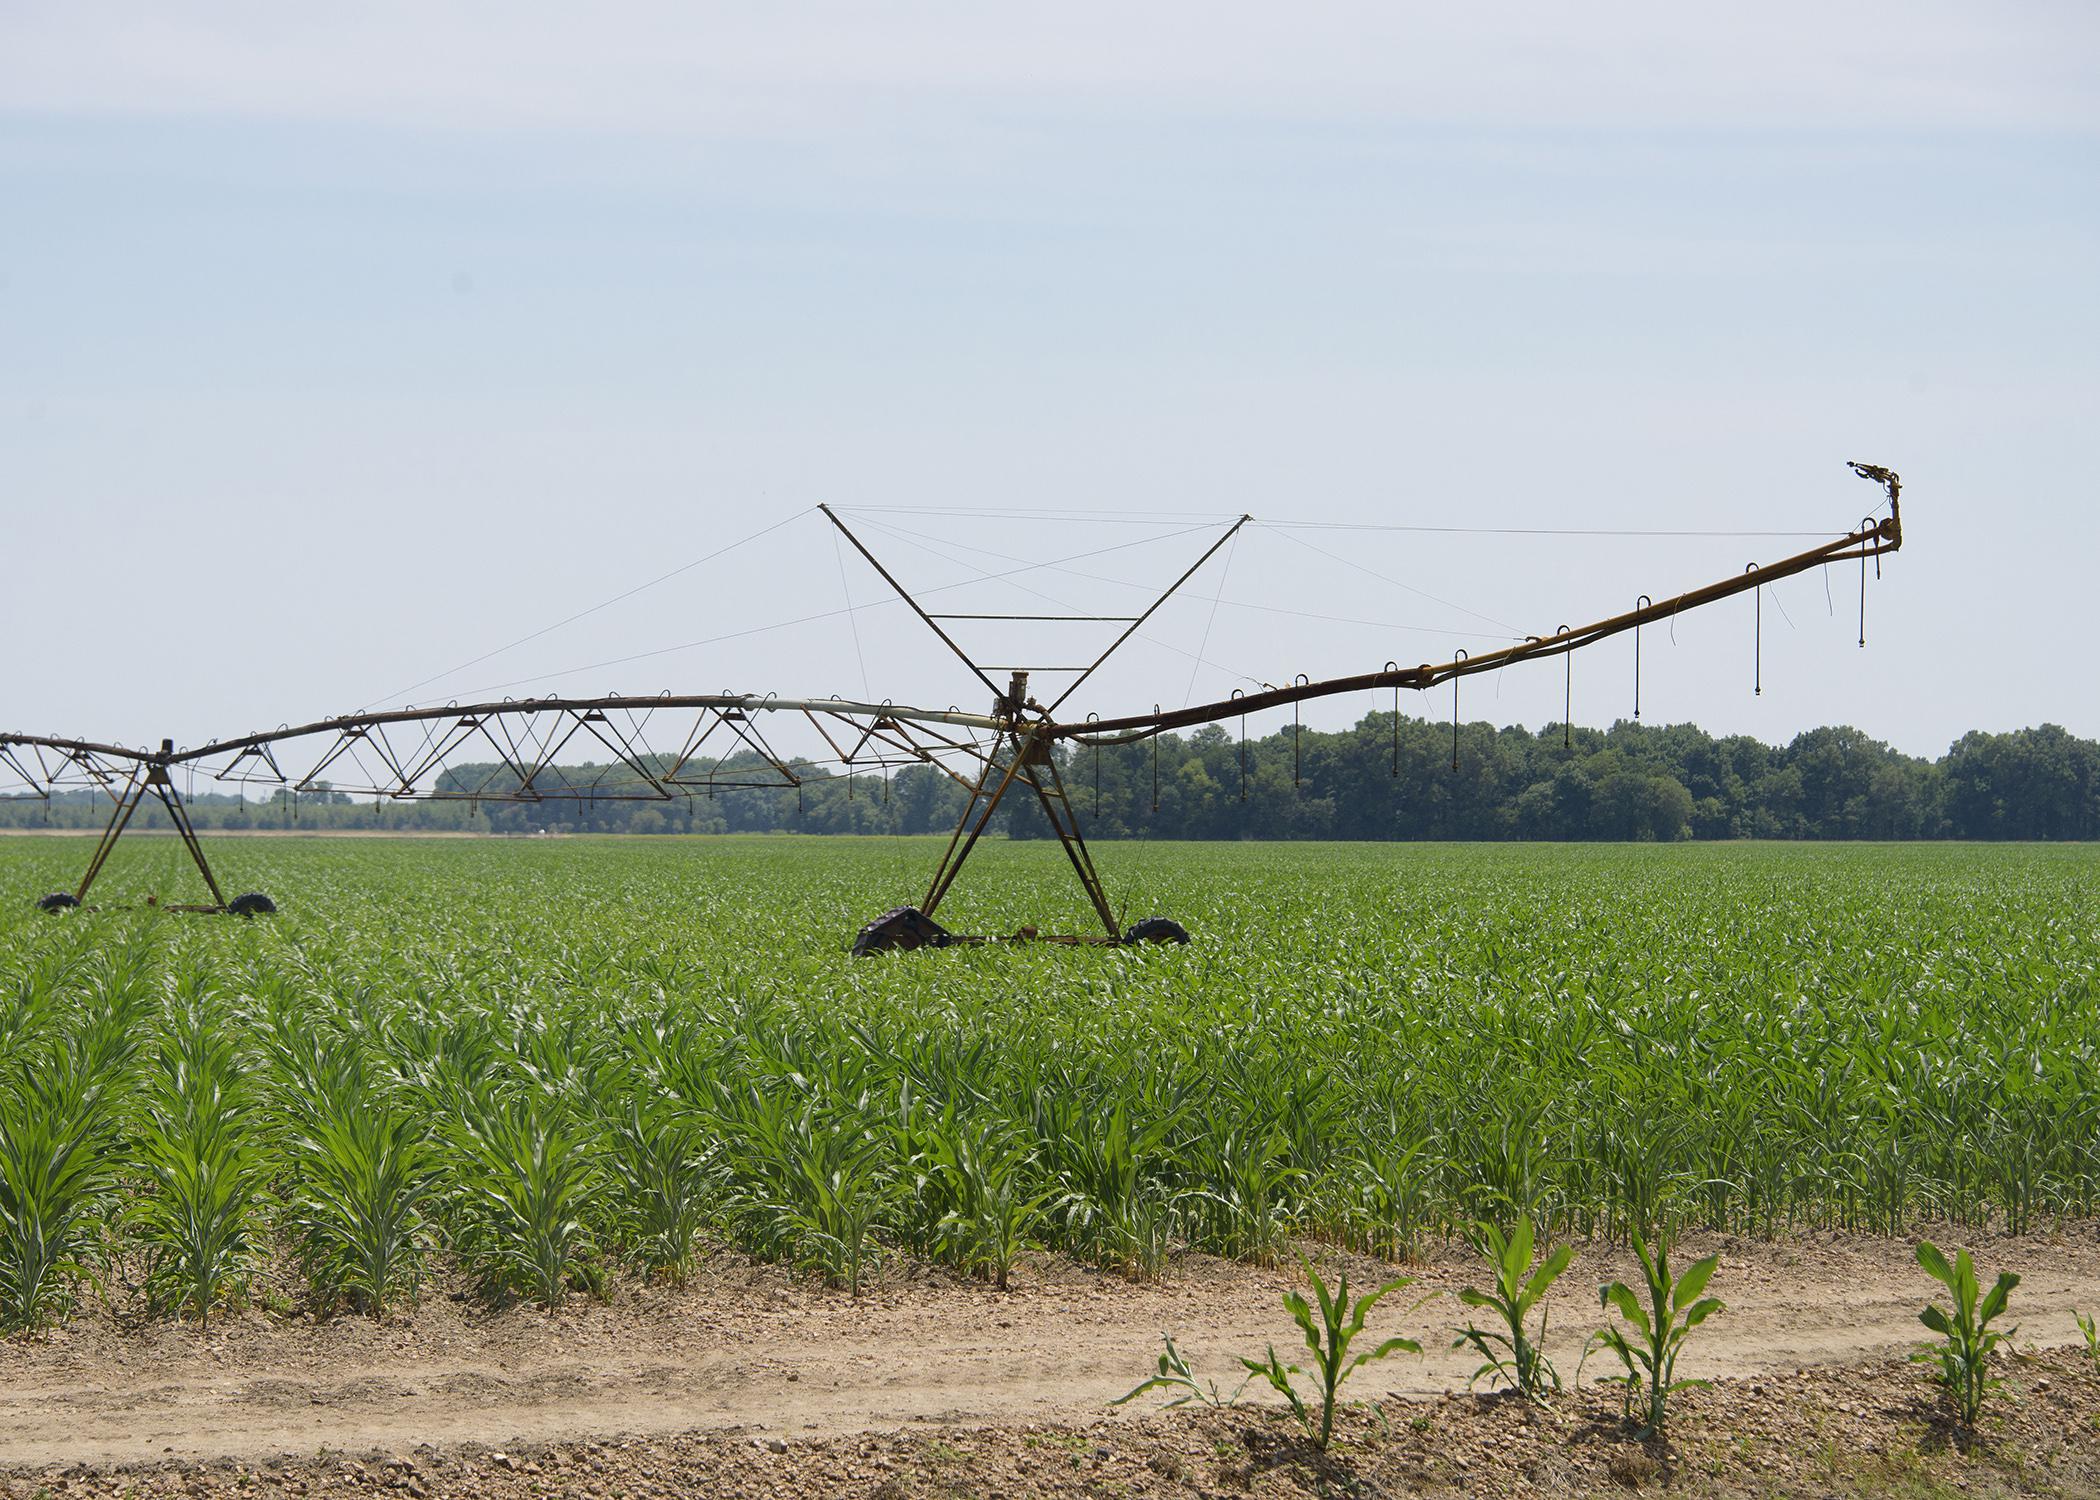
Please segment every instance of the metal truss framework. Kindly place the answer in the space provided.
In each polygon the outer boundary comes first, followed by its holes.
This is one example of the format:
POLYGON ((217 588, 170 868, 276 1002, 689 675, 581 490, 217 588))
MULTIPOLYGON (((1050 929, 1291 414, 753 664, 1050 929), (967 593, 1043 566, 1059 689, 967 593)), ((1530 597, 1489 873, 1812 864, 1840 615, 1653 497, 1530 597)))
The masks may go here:
POLYGON ((1007 795, 1019 786, 1033 793, 1104 930, 1063 942, 1131 942, 1107 897, 1058 769, 1056 744, 1113 745, 1337 694, 1389 689, 1416 691, 1531 660, 1555 657, 1810 570, 1856 560, 1864 567, 1901 547, 1900 477, 1884 468, 1854 463, 1855 471, 1886 490, 1889 514, 1814 548, 1640 607, 1477 656, 1314 680, 1166 712, 1060 722, 1054 713, 1252 518, 1240 516, 1138 615, 931 614, 828 506, 822 512, 884 581, 993 696, 987 714, 856 701, 735 694, 526 698, 354 714, 178 749, 167 739, 156 749, 0 732, 0 799, 35 799, 86 786, 108 795, 112 813, 77 889, 44 898, 46 907, 81 905, 147 795, 161 802, 210 893, 212 903, 172 908, 202 913, 242 909, 226 901, 174 784, 174 770, 224 784, 402 800, 520 803, 671 802, 728 791, 803 787, 817 763, 778 754, 761 726, 777 713, 806 719, 847 772, 930 765, 968 791, 968 799, 917 913, 930 920, 1007 795), (988 669, 968 654, 943 621, 1103 621, 1124 627, 1087 666, 988 669), (1072 678, 1046 707, 1028 694, 1031 673, 1062 672, 1072 678), (586 779, 578 779, 559 759, 579 749, 609 757, 586 779), (486 767, 473 783, 448 767, 471 762, 486 767))

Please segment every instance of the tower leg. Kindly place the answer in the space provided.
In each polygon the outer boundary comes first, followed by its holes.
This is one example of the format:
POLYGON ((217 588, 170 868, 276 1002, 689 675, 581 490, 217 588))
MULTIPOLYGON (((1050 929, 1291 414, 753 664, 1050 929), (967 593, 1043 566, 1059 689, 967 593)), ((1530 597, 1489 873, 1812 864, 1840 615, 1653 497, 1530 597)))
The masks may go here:
POLYGON ((1048 745, 1032 741, 1029 748, 1040 758, 1024 757, 1024 775, 1037 795, 1044 814, 1057 835, 1072 866, 1111 941, 1121 941, 1122 934, 1080 830, 1079 823, 1048 745))
POLYGON ((961 868, 1008 791, 1019 781, 1026 784, 1037 795, 1038 802, 1111 941, 1120 941, 1121 934, 1048 743, 1031 734, 1015 734, 1003 743, 1009 759, 1002 769, 996 755, 988 760, 933 878, 920 911, 930 917, 951 888, 961 868))
POLYGON ((184 803, 164 768, 157 768, 149 781, 168 813, 206 885, 215 907, 222 910, 226 908, 227 902, 203 851, 184 803))
POLYGON ((1010 753, 1009 762, 1002 773, 998 765, 996 752, 989 758, 939 865, 920 910, 930 918, 954 882, 963 864, 988 825, 998 806, 1020 772, 1025 754, 1025 743, 1017 736, 1004 742, 1010 753), (996 773, 999 778, 994 787, 992 779, 996 773))
MULTIPOLYGON (((1005 797, 1018 781, 1032 790, 1102 926, 1106 939, 1071 936, 1045 939, 1060 942, 1187 942, 1187 933, 1178 924, 1154 917, 1138 924, 1127 937, 1122 932, 1088 848, 1049 741, 1031 725, 1005 733, 985 762, 919 908, 898 908, 862 929, 853 951, 858 954, 955 942, 978 943, 999 939, 954 937, 930 921, 1005 797)), ((1034 928, 1024 928, 1017 937, 1035 938, 1034 928)))
POLYGON ((150 768, 141 767, 134 772, 132 781, 120 799, 100 839, 85 873, 74 895, 76 904, 83 902, 102 869, 110 853, 128 825, 147 789, 150 768))

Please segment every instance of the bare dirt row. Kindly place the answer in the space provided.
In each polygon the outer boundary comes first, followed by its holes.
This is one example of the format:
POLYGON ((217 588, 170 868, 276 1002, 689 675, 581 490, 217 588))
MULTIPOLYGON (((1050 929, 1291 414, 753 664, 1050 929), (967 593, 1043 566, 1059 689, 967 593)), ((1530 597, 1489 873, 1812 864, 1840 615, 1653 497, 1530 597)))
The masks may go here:
MULTIPOLYGON (((626 1286, 555 1313, 487 1308, 455 1289, 433 1287, 413 1316, 384 1322, 251 1310, 204 1329, 89 1309, 60 1329, 0 1345, 0 1471, 18 1493, 269 1485, 289 1494, 341 1483, 444 1494, 469 1488, 590 1494, 692 1492, 698 1464, 720 1493, 1085 1493, 1095 1448, 1132 1455, 1150 1487, 1090 1492, 1189 1494, 1279 1485, 1323 1485, 1324 1461, 1298 1449, 1272 1406, 1199 1417, 1106 1405, 1148 1373, 1166 1330, 1200 1373, 1227 1381, 1239 1355, 1298 1345, 1279 1295, 1297 1276, 1188 1256, 1159 1284, 1135 1285, 1044 1257, 1007 1293, 902 1266, 857 1299, 769 1268, 717 1261, 685 1289, 626 1286)), ((1713 1289, 1729 1307, 1696 1335, 1683 1372, 1731 1382, 1687 1406, 1702 1442, 1758 1444, 1762 1422, 1782 1446, 1863 1421, 1877 1436, 1837 1435, 1846 1462, 1880 1456, 1892 1464, 1967 1460, 1938 1427, 1923 1372, 1901 1357, 1923 1335, 1916 1314, 1934 1292, 1905 1241, 1819 1235, 1778 1242, 1689 1240, 1679 1255, 1722 1254, 1713 1289)), ((1660 1474, 1665 1455, 1624 1438, 1614 1397, 1588 1389, 1545 1417, 1463 1394, 1473 1361, 1448 1348, 1461 1310, 1450 1294, 1479 1275, 1457 1248, 1412 1269, 1419 1285, 1382 1305, 1371 1331, 1419 1337, 1426 1354, 1373 1366, 1354 1394, 1388 1399, 1391 1434, 1361 1422, 1350 1449, 1398 1485, 1405 1464, 1426 1484, 1584 1485, 1660 1474), (1414 1296, 1445 1294, 1411 1312, 1414 1296)), ((2073 1343, 2073 1309, 2100 1310, 2100 1237, 2087 1228, 1976 1244, 1982 1268, 2023 1274, 2012 1304, 2025 1350, 2073 1343)), ((2006 1420, 2063 1407, 2066 1463, 2100 1475, 2091 1416, 2100 1388, 2080 1351, 2010 1365, 2006 1420)), ((1597 1282, 1634 1273, 1628 1256, 1598 1247, 1582 1252, 1555 1295, 1550 1352, 1570 1376, 1597 1317, 1597 1282)), ((1342 1257, 1326 1264, 1367 1285, 1393 1269, 1342 1257)), ((1716 1477, 1681 1433, 1676 1469, 1716 1477)), ((2030 1443, 2021 1462, 2055 1473, 2030 1443)))

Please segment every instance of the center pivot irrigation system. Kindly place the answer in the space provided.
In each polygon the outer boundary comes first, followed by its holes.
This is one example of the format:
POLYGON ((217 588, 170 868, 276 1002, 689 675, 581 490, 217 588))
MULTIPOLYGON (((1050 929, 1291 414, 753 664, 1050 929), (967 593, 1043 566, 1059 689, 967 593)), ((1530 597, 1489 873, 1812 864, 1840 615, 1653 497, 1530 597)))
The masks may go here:
POLYGON ((735 693, 516 699, 352 714, 179 750, 167 739, 154 749, 0 732, 0 796, 49 800, 55 792, 84 787, 106 794, 113 810, 76 889, 42 897, 46 912, 81 907, 141 804, 150 796, 163 807, 210 893, 209 904, 170 905, 167 910, 249 916, 276 909, 260 892, 226 898, 189 818, 176 776, 291 793, 322 791, 383 799, 505 803, 673 801, 746 788, 802 788, 815 762, 783 758, 767 741, 760 721, 779 713, 807 719, 848 772, 929 765, 966 790, 967 802, 919 904, 891 909, 859 931, 854 953, 1011 941, 1105 944, 1188 941, 1180 923, 1156 916, 1124 929, 1104 890, 1053 752, 1060 741, 1091 747, 1133 744, 1165 733, 1340 694, 1390 689, 1397 695, 1543 658, 1562 657, 1606 639, 1813 570, 1856 559, 1864 568, 1902 545, 1897 473, 1854 462, 1853 471, 1885 488, 1887 514, 1813 548, 1710 584, 1585 625, 1452 660, 1294 683, 1169 711, 1060 721, 1057 711, 1252 518, 1239 516, 1138 615, 930 613, 828 506, 821 511, 882 579, 991 694, 988 713, 837 699, 796 699, 735 693), (934 916, 999 807, 1019 787, 1035 798, 1102 926, 1101 933, 1047 936, 1028 926, 1004 938, 951 934, 934 916), (991 620, 1015 622, 1093 621, 1123 627, 1091 663, 1074 667, 985 667, 958 643, 947 624, 991 620), (565 774, 556 757, 576 750, 607 753, 611 762, 585 782, 565 774), (1071 678, 1046 705, 1030 694, 1031 673, 1071 678), (471 786, 446 766, 493 754, 494 764, 471 786))

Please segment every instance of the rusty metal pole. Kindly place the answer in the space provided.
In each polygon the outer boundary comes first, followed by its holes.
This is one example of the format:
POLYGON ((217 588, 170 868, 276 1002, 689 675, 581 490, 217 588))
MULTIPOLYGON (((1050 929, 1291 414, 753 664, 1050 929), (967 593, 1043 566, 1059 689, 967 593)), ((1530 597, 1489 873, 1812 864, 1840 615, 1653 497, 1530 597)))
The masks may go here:
POLYGON ((828 505, 819 505, 818 509, 845 536, 891 588, 979 679, 997 698, 999 691, 996 685, 979 666, 896 579, 861 541, 831 510, 828 505))
MULTIPOLYGON (((1572 669, 1573 651, 1564 653, 1564 748, 1572 750, 1572 669)), ((1571 627, 1563 623, 1556 631, 1556 639, 1569 636, 1571 627)))
MULTIPOLYGON (((1753 675, 1753 696, 1761 696, 1761 582, 1752 589, 1754 601, 1753 675)), ((1752 574, 1758 572, 1758 565, 1754 562, 1746 565, 1745 574, 1752 574)))
MULTIPOLYGON (((1637 623, 1633 630, 1634 640, 1634 692, 1633 715, 1636 720, 1641 718, 1640 697, 1641 675, 1641 646, 1640 627, 1637 623)), ((1645 593, 1637 597, 1636 611, 1642 610, 1652 605, 1652 599, 1645 593)))
MULTIPOLYGON (((1156 733, 1152 737, 1151 772, 1151 811, 1156 816, 1159 809, 1159 737, 1156 733)), ((1159 705, 1155 704, 1155 715, 1159 712, 1159 705)))
MULTIPOLYGON (((1243 712, 1239 717, 1238 769, 1239 773, 1239 800, 1244 805, 1248 800, 1247 754, 1246 717, 1243 712)), ((1243 689, 1234 688, 1231 696, 1235 699, 1244 697, 1243 689)))
MULTIPOLYGON (((1294 775, 1294 792, 1300 788, 1302 781, 1302 726, 1300 701, 1294 700, 1293 705, 1294 720, 1293 731, 1294 775)), ((1294 687, 1309 686, 1310 678, 1301 672, 1292 679, 1294 687)))
POLYGON ((1036 793, 1042 810, 1061 843, 1068 858, 1111 942, 1120 942, 1122 934, 1074 814, 1049 739, 1031 735, 1022 756, 1023 775, 1036 793), (1047 772, 1048 786, 1042 773, 1047 772))
MULTIPOLYGON (((1874 557, 1901 549, 1901 518, 1893 513, 1888 519, 1788 558, 1768 564, 1756 575, 1741 574, 1685 592, 1649 607, 1585 624, 1551 640, 1528 634, 1523 643, 1429 668, 1401 668, 1397 675, 1400 686, 1419 689, 1439 684, 1447 678, 1493 671, 1523 661, 1580 649, 1646 622, 1671 619, 1684 610, 1698 608, 1829 563, 1874 557)), ((1065 724, 1055 726, 1056 737, 1109 736, 1111 743, 1126 732, 1132 737, 1216 721, 1237 713, 1281 707, 1310 699, 1394 686, 1395 674, 1379 671, 1273 688, 1236 700, 1192 705, 1181 710, 1107 718, 1091 725, 1065 724)))
MULTIPOLYGON (((1455 675, 1452 679, 1453 691, 1451 771, 1456 772, 1459 768, 1459 738, 1460 724, 1459 701, 1459 680, 1455 675)), ((1462 648, 1455 651, 1454 659, 1463 661, 1469 654, 1462 648)))
POLYGON ((1867 556, 1863 553, 1860 559, 1861 565, 1859 597, 1859 627, 1858 644, 1862 649, 1865 645, 1864 630, 1866 607, 1867 583, 1867 556))
MULTIPOLYGON (((1396 680, 1394 687, 1390 776, 1397 779, 1399 775, 1400 747, 1400 689, 1396 680)), ((1398 673, 1398 662, 1389 659, 1385 665, 1388 673, 1398 673)))

